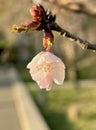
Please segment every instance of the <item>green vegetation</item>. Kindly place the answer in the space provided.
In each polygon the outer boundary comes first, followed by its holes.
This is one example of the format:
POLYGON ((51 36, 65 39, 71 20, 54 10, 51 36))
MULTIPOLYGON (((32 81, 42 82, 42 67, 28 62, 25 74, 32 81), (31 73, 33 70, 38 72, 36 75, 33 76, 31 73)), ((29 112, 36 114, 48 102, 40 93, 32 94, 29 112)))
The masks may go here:
POLYGON ((81 68, 81 70, 79 67, 78 74, 78 78, 81 79, 91 79, 96 78, 96 65, 95 64, 90 66, 89 66, 81 68))
POLYGON ((39 107, 42 114, 43 114, 51 129, 52 130, 96 130, 96 88, 81 88, 77 90, 76 90, 72 88, 56 89, 52 89, 52 90, 48 92, 44 91, 41 92, 38 88, 38 90, 31 89, 36 87, 33 83, 29 91, 32 97, 34 97, 34 99, 39 107), (73 114, 73 117, 70 117, 70 114, 67 114, 69 113, 73 114), (73 105, 74 110, 75 111, 71 110, 73 105))

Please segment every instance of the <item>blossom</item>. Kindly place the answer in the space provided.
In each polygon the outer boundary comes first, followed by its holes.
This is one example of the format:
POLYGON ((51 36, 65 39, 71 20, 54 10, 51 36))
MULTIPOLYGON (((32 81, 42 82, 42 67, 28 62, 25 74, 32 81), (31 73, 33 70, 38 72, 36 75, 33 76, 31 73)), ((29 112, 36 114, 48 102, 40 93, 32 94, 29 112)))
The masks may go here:
POLYGON ((52 86, 53 82, 54 82, 59 85, 63 84, 63 83, 65 76, 65 66, 61 59, 56 56, 52 53, 47 51, 43 51, 41 52, 35 56, 32 60, 27 66, 28 69, 30 69, 30 73, 33 80, 37 82, 37 83, 41 89, 45 88, 46 90, 50 90, 52 86))

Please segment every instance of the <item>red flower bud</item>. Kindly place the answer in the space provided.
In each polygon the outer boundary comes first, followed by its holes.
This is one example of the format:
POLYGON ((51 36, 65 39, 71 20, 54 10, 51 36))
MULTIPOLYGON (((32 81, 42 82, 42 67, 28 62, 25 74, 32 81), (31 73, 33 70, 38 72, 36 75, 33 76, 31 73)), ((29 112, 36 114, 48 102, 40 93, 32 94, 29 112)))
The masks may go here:
POLYGON ((32 8, 30 10, 30 12, 34 22, 40 22, 45 16, 45 12, 44 8, 40 5, 36 6, 38 5, 36 5, 32 6, 32 8))

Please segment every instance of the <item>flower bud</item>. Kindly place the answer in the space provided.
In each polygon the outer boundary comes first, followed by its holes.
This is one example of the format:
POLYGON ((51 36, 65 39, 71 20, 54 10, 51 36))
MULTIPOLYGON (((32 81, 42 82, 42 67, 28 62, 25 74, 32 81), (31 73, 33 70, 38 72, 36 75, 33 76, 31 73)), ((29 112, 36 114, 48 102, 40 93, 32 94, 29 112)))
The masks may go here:
POLYGON ((30 9, 30 13, 32 17, 34 22, 40 22, 43 18, 44 16, 45 18, 44 13, 45 13, 44 8, 40 5, 36 5, 32 6, 32 8, 30 9))

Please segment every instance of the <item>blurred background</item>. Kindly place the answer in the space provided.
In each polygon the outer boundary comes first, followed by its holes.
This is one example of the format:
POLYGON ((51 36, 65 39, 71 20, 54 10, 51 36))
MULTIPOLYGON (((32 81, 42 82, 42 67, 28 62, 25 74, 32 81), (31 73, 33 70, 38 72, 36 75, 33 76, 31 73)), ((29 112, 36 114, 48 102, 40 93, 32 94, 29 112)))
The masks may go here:
POLYGON ((59 57, 63 60, 66 65, 66 77, 64 85, 60 87, 54 86, 52 91, 48 92, 40 91, 37 86, 32 80, 30 76, 26 67, 29 61, 39 52, 43 50, 42 41, 43 34, 42 31, 38 32, 34 31, 35 32, 24 32, 19 34, 15 33, 12 33, 11 29, 13 24, 19 24, 23 22, 30 21, 32 20, 29 10, 34 3, 36 4, 39 3, 43 5, 45 9, 50 9, 57 17, 56 22, 63 28, 67 30, 73 34, 89 41, 92 43, 96 43, 96 0, 26 0, 16 0, 18 1, 10 0, 6 1, 4 0, 0 0, 0 69, 5 71, 11 67, 15 67, 19 73, 21 78, 28 87, 28 90, 36 102, 38 106, 46 121, 52 130, 96 130, 96 52, 88 50, 83 50, 76 44, 68 39, 61 36, 56 32, 53 32, 55 39, 55 43, 53 47, 53 52, 59 57))

